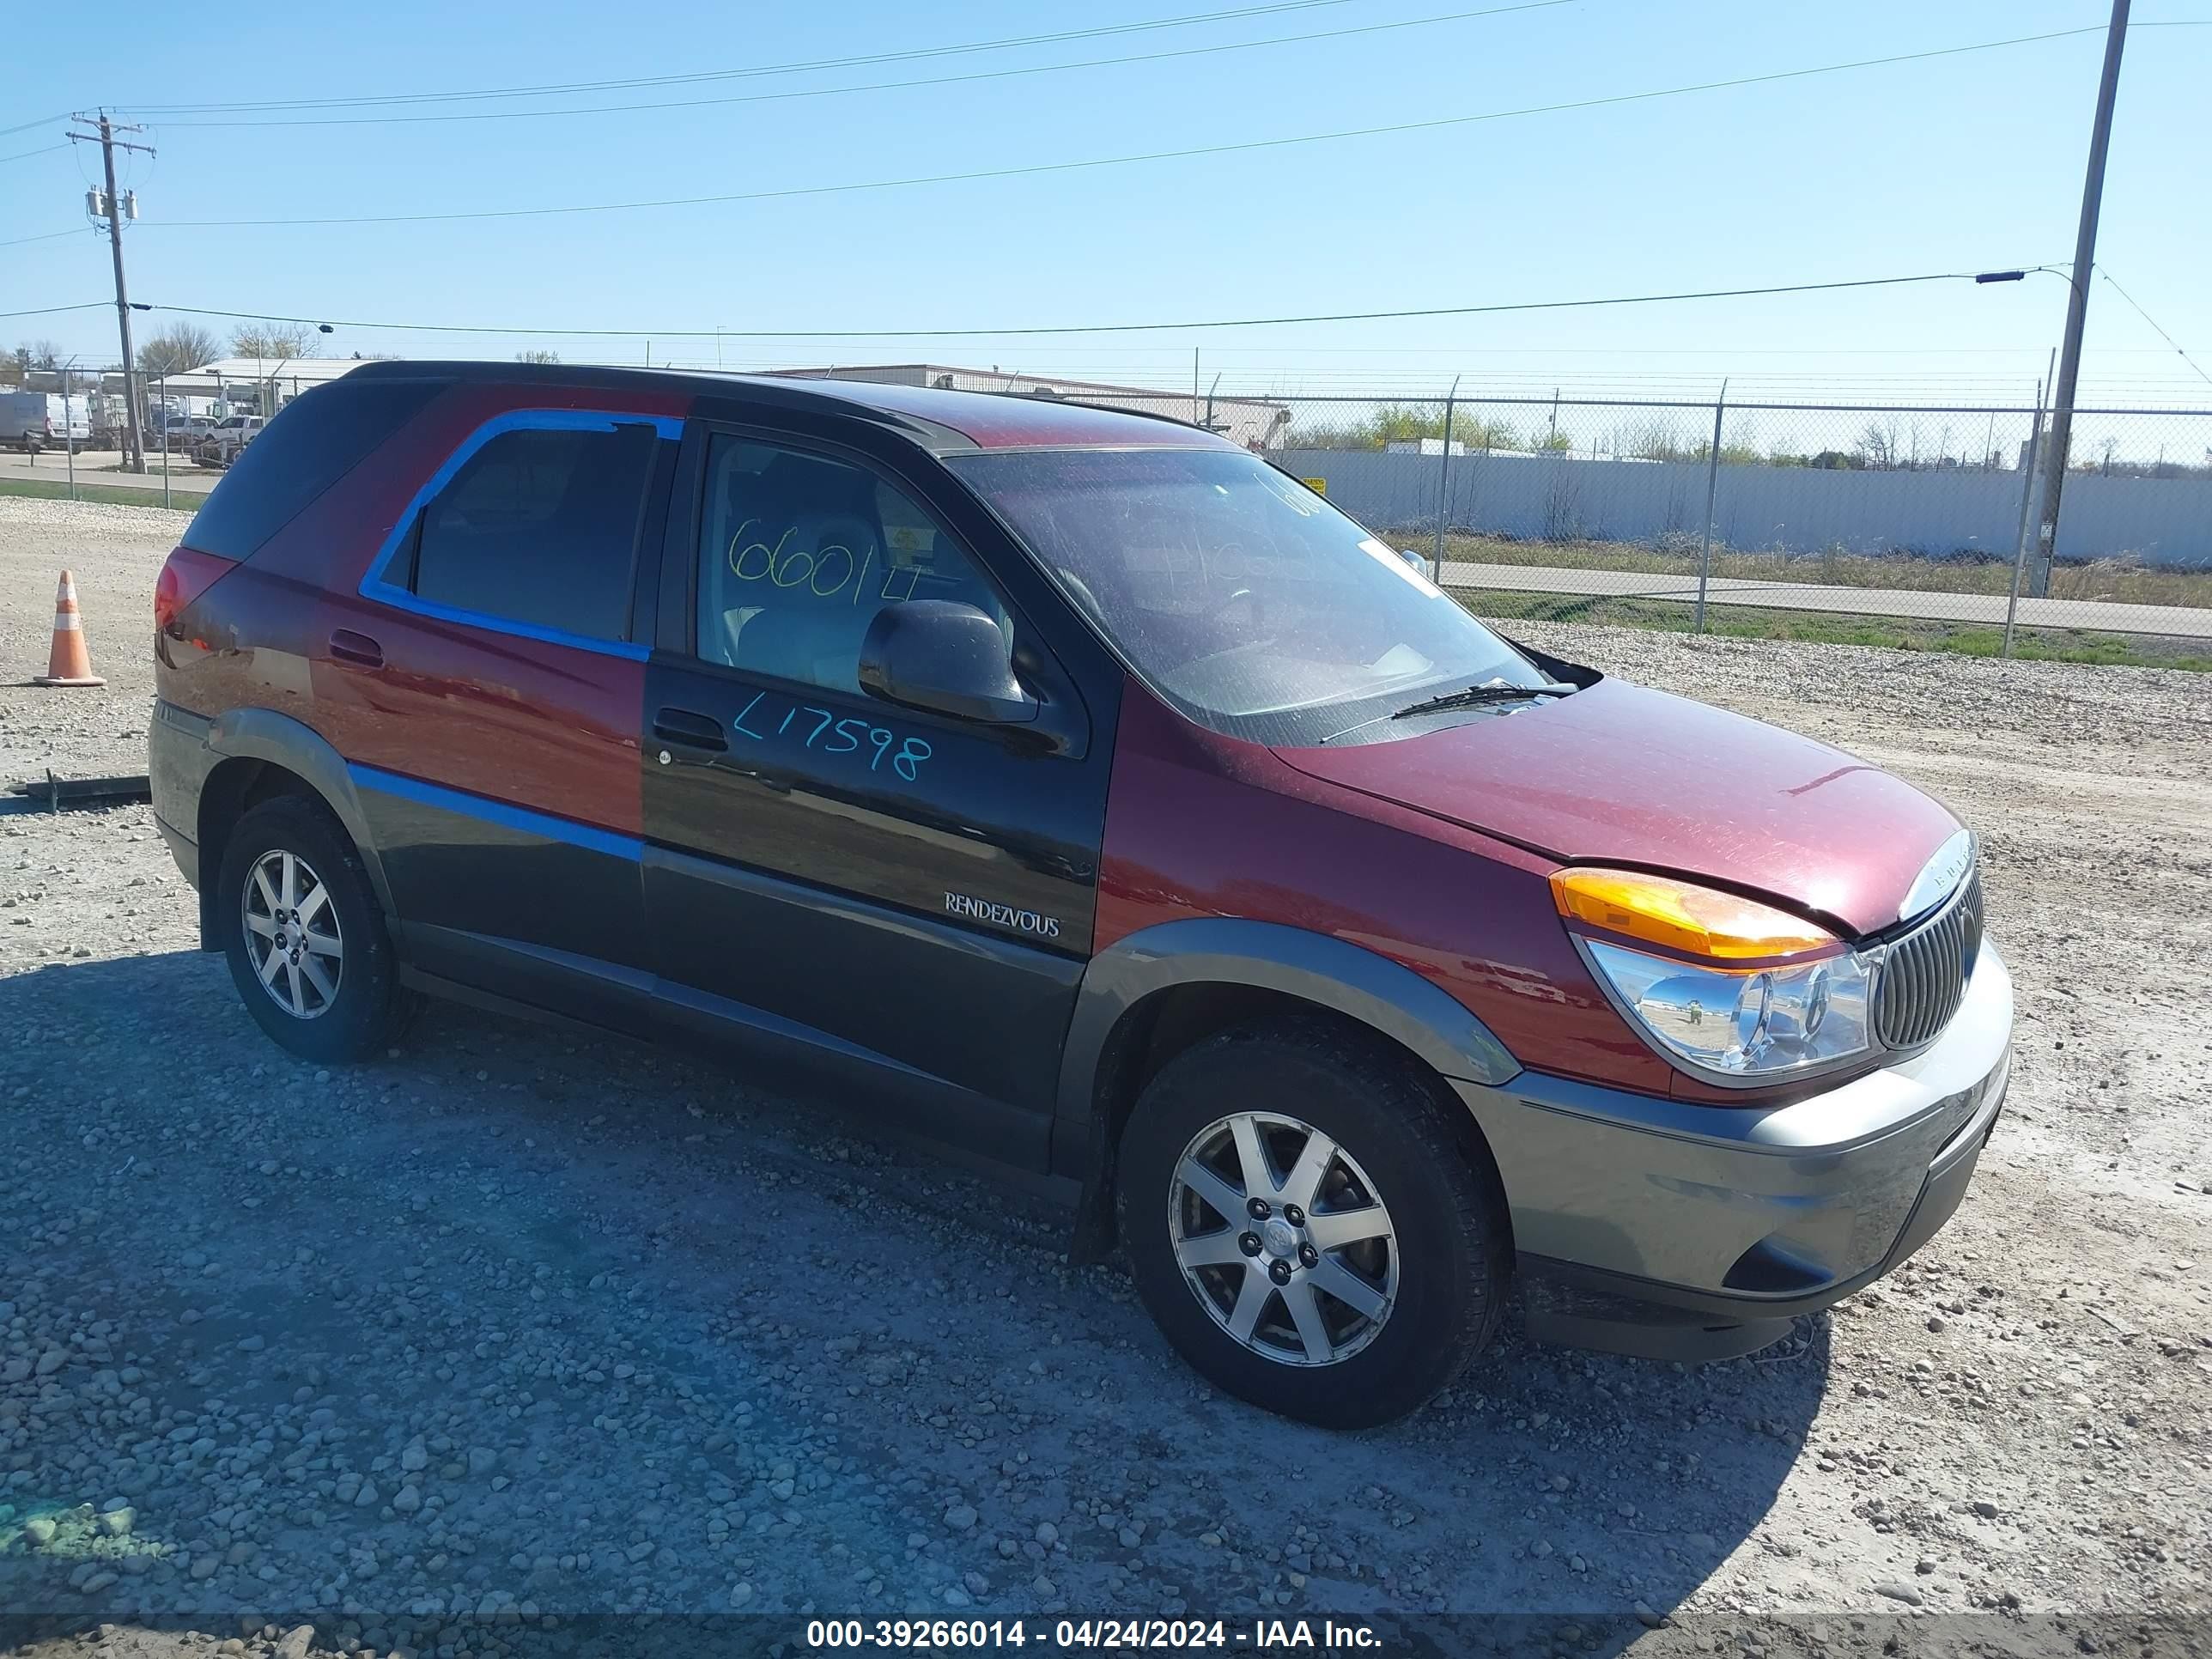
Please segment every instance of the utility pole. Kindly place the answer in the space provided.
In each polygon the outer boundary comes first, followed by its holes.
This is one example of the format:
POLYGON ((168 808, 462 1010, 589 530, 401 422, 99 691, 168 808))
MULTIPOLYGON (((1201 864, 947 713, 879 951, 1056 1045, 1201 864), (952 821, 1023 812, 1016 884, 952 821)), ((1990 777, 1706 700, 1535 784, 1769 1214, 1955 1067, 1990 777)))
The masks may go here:
POLYGON ((152 147, 116 138, 116 132, 143 132, 142 126, 115 127, 103 109, 96 117, 77 114, 71 119, 96 128, 96 133, 72 131, 68 137, 77 142, 98 142, 102 150, 105 191, 94 193, 95 210, 108 220, 126 404, 126 467, 143 475, 145 465, 136 368, 123 250, 123 224, 125 218, 136 216, 135 192, 127 203, 118 192, 114 154, 118 148, 154 155, 152 147))
POLYGON ((2113 0, 2094 121, 2073 264, 2070 270, 2070 295, 2055 392, 2035 556, 2029 575, 2031 593, 2040 598, 2047 594, 2067 464, 2088 291, 2094 274, 2095 246, 2111 128, 2130 0, 2113 0))

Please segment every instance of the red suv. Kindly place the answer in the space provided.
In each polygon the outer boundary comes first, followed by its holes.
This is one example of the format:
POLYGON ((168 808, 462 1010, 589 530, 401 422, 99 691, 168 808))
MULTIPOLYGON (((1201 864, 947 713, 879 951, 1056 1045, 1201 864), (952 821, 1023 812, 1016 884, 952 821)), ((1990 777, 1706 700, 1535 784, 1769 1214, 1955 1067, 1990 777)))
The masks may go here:
POLYGON ((1263 459, 1180 422, 1050 402, 881 386, 518 365, 372 363, 288 407, 216 489, 161 576, 151 766, 156 814, 252 1017, 283 1047, 321 1062, 374 1054, 414 992, 700 1047, 1050 1181, 1072 1200, 1079 1259, 1121 1242, 1150 1311, 1189 1363, 1224 1389, 1290 1415, 1344 1427, 1389 1420, 1442 1388, 1490 1339, 1516 1277, 1534 1336, 1673 1358, 1747 1352, 1901 1261, 1958 1205, 2005 1093, 2013 1005, 2007 970, 1984 938, 1974 839, 1940 804, 1828 746, 1516 646, 1470 617, 1401 556, 1263 459))

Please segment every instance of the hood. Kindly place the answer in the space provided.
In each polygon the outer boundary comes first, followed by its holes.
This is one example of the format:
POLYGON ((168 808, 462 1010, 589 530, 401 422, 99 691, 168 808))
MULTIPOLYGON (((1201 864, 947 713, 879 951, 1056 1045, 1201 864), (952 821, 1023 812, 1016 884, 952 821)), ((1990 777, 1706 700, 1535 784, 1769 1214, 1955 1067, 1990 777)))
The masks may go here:
POLYGON ((1277 749, 1279 758, 1310 775, 1395 802, 1571 862, 1613 861, 1701 877, 1784 899, 1863 935, 1893 925, 1923 866, 1960 825, 1946 808, 1908 784, 1832 746, 1698 702, 1609 678, 1563 699, 1471 714, 1412 738, 1341 748, 1277 749))

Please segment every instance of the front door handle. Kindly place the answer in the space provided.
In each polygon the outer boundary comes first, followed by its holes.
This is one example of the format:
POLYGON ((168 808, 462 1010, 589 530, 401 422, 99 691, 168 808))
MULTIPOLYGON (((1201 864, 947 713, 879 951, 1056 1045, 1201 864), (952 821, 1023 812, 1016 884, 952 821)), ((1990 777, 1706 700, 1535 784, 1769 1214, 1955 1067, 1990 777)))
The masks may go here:
POLYGON ((329 648, 332 656, 341 660, 371 668, 381 668, 386 665, 381 646, 374 638, 354 630, 342 628, 333 631, 329 641, 329 648))
POLYGON ((726 751, 729 744, 721 724, 712 717, 686 709, 664 706, 654 716, 653 731, 656 737, 694 747, 716 751, 726 751))

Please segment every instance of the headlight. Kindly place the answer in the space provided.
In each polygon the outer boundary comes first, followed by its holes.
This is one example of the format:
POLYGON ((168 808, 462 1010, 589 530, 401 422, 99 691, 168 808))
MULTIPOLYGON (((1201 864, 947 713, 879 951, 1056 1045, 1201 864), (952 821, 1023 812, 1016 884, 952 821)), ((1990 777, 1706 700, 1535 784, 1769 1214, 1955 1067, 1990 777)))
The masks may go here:
POLYGON ((1659 1044, 1692 1069, 1743 1081, 1764 1080, 1844 1060, 1869 1049, 1869 975, 1866 963, 1832 933, 1768 905, 1674 879, 1623 871, 1569 869, 1551 878, 1562 916, 1706 958, 1694 963, 1585 936, 1588 957, 1626 1012, 1659 1044))
POLYGON ((1694 966, 1591 939, 1586 944, 1591 959, 1627 1011, 1664 1047, 1698 1069, 1749 1079, 1781 1074, 1847 1058, 1868 1048, 1868 975, 1860 957, 1847 952, 1818 962, 1753 970, 1694 966))

